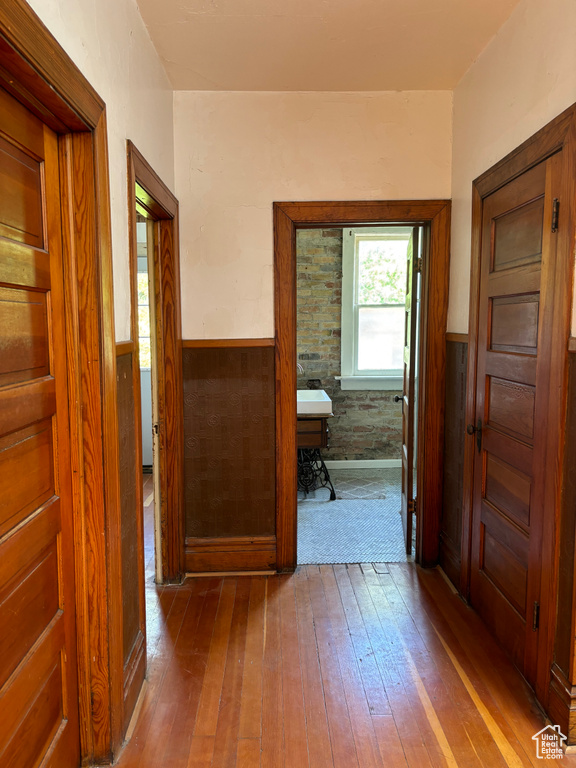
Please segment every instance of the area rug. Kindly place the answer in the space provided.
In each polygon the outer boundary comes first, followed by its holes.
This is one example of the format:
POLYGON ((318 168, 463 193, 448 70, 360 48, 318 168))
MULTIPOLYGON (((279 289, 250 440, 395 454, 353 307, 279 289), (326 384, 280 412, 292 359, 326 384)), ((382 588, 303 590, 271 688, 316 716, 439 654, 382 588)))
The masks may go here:
POLYGON ((371 500, 344 500, 328 501, 306 500, 298 503, 298 564, 326 564, 372 562, 405 562, 407 558, 404 547, 402 526, 400 514, 400 498, 398 493, 385 499, 371 500))
MULTIPOLYGON (((401 468, 363 469, 337 469, 331 468, 329 472, 335 489, 337 499, 383 499, 393 496, 399 496, 401 484, 401 468)), ((298 500, 308 500, 323 501, 329 499, 329 489, 319 489, 315 491, 309 492, 307 496, 302 492, 298 493, 298 500)))

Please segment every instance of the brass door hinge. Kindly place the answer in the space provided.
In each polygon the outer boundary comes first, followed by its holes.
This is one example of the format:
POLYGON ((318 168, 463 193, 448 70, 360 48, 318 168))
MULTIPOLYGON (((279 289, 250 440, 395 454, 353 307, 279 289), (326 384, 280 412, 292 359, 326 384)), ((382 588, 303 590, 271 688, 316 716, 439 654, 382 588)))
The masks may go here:
POLYGON ((416 271, 419 273, 421 273, 423 268, 423 261, 422 257, 419 257, 416 262, 416 271))
POLYGON ((558 232, 559 205, 559 199, 554 197, 552 207, 552 218, 551 229, 552 233, 558 232))

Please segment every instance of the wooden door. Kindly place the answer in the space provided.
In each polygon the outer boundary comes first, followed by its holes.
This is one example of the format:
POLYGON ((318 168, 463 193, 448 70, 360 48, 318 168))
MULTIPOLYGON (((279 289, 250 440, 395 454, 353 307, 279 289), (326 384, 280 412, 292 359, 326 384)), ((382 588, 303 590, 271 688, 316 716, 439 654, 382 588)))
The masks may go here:
POLYGON ((551 180, 557 156, 530 169, 483 200, 477 352, 477 382, 475 422, 466 427, 475 440, 471 568, 471 602, 499 638, 530 683, 535 681, 537 660, 543 515, 555 513, 543 505, 546 457, 549 355, 552 344, 552 316, 549 293, 555 279, 550 265, 553 257, 551 180))
POLYGON ((76 670, 72 512, 66 352, 60 219, 58 145, 56 136, 16 101, 0 89, 0 567, 0 765, 4 768, 35 768, 66 768, 79 765, 78 699, 76 670))
POLYGON ((405 326, 402 405, 402 475, 401 498, 401 513, 406 551, 409 555, 412 550, 412 540, 414 509, 414 449, 415 427, 415 376, 416 368, 417 298, 419 243, 419 230, 414 228, 409 242, 407 254, 407 274, 405 312, 405 326))

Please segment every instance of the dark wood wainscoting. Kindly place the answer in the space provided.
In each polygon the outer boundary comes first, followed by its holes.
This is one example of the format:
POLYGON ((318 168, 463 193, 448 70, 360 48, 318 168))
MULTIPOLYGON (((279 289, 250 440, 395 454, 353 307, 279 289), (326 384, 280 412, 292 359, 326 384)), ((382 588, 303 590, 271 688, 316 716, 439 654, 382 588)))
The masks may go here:
POLYGON ((135 386, 135 372, 133 368, 135 346, 133 342, 117 343, 117 395, 118 409, 120 502, 122 569, 122 637, 123 659, 124 720, 126 727, 133 710, 146 672, 145 612, 144 591, 142 494, 141 477, 141 454, 138 425, 140 398, 135 386))
POLYGON ((274 569, 276 564, 275 415, 275 371, 273 339, 263 346, 261 340, 244 340, 244 347, 237 340, 216 342, 183 341, 185 528, 185 566, 187 572, 263 570, 274 569))
MULTIPOLYGON (((552 665, 548 712, 553 722, 560 725, 570 744, 576 743, 576 680, 574 672, 576 653, 574 634, 574 616, 576 612, 576 588, 575 559, 576 527, 576 475, 572 450, 569 447, 564 456, 559 543, 558 591, 554 661, 552 665)), ((567 447, 576 445, 576 355, 569 345, 568 386, 565 444, 567 447)))
POLYGON ((443 499, 440 538, 440 565, 456 587, 460 589, 463 482, 464 464, 466 389, 466 375, 468 347, 466 334, 446 334, 446 381, 443 486, 443 499))

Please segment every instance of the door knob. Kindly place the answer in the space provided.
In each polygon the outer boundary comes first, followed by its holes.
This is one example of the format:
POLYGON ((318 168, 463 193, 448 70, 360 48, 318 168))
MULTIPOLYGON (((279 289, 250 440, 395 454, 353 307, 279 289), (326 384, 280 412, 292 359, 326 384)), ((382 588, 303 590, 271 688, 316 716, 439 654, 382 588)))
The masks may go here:
POLYGON ((476 425, 472 424, 467 424, 466 430, 468 435, 472 435, 476 434, 476 439, 477 449, 479 453, 481 452, 482 442, 482 420, 478 419, 476 425))
POLYGON ((398 395, 394 396, 394 402, 399 402, 403 400, 403 395, 398 395))

